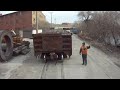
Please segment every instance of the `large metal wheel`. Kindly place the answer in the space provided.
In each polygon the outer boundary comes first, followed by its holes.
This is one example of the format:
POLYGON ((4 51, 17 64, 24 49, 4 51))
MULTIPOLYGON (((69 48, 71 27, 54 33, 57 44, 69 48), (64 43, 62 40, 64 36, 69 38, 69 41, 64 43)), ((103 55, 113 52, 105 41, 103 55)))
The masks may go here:
POLYGON ((43 57, 44 62, 47 62, 47 56, 48 55, 44 54, 44 59, 43 57))
POLYGON ((61 54, 59 52, 58 56, 58 60, 61 60, 61 54))
POLYGON ((63 54, 61 54, 61 60, 65 59, 64 58, 63 54))
POLYGON ((63 54, 63 57, 66 58, 67 58, 67 56, 64 52, 63 54))
POLYGON ((4 30, 0 30, 0 61, 6 61, 10 60, 13 54, 13 41, 11 32, 9 31, 4 30), (6 50, 3 50, 3 41, 4 39, 5 49, 6 50))

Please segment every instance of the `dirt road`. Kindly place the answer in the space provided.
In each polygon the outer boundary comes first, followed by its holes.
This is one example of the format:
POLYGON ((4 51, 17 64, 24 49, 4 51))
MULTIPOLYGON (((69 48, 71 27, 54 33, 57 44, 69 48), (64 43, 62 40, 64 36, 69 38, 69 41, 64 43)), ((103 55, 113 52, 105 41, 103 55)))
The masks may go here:
POLYGON ((62 63, 63 62, 58 62, 56 65, 55 62, 50 61, 46 63, 45 63, 42 61, 35 58, 33 53, 33 49, 32 40, 31 41, 31 48, 32 48, 30 53, 24 56, 24 55, 19 56, 15 57, 10 61, 6 63, 0 63, 0 78, 3 79, 120 79, 120 68, 117 66, 111 61, 116 60, 118 60, 114 57, 110 58, 110 57, 98 49, 93 47, 89 50, 88 59, 88 64, 87 66, 83 66, 82 63, 82 59, 80 55, 79 54, 79 48, 81 44, 83 41, 80 40, 76 37, 78 36, 73 35, 72 39, 73 41, 73 54, 71 57, 71 59, 67 59, 62 63))

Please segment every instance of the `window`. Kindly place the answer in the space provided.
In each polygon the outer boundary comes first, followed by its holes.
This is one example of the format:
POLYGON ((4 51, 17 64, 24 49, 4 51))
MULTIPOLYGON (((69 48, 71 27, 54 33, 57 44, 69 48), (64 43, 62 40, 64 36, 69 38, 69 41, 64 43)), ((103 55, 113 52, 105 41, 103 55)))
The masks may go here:
POLYGON ((35 22, 35 17, 33 21, 35 22))

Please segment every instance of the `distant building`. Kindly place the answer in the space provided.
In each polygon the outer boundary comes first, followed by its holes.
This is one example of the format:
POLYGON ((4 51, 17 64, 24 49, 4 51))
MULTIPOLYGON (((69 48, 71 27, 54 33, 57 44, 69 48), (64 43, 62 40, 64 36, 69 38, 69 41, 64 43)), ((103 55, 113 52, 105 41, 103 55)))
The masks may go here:
POLYGON ((73 24, 71 23, 62 23, 62 26, 67 27, 72 27, 73 24))
MULTIPOLYGON (((31 37, 32 33, 32 30, 35 29, 36 21, 36 11, 17 11, 19 12, 15 12, 8 14, 4 15, 0 14, 0 30, 12 30, 12 29, 16 31, 14 32, 16 32, 23 36, 24 37, 31 37)), ((40 11, 38 11, 38 23, 42 22, 46 22, 46 18, 44 14, 40 11)))
POLYGON ((56 24, 55 23, 54 28, 57 29, 70 30, 72 27, 73 29, 73 24, 71 23, 64 23, 60 24, 56 24))

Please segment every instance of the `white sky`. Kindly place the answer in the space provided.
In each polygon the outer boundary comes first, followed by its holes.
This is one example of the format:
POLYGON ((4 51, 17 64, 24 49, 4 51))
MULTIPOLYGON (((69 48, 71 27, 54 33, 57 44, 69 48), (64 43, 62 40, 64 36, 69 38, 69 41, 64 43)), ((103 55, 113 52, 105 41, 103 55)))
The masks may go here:
MULTIPOLYGON (((57 24, 60 24, 65 22, 68 22, 68 23, 74 23, 74 21, 77 21, 78 17, 77 17, 78 11, 42 11, 43 13, 45 15, 48 22, 51 22, 51 15, 50 12, 53 12, 52 16, 53 18, 52 18, 52 22, 55 23, 55 20, 57 24), (56 20, 55 19, 56 19, 56 20)), ((15 12, 15 11, 0 11, 0 13, 2 13, 2 14, 7 14, 12 12, 15 12)))

